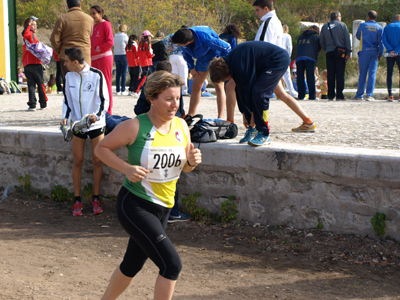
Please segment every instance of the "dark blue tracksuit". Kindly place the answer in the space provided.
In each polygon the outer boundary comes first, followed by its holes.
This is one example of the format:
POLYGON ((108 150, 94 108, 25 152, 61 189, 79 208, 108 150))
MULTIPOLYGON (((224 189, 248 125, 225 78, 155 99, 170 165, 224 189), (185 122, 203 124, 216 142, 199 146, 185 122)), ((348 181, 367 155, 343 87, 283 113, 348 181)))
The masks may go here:
POLYGON ((367 72, 368 74, 368 83, 366 91, 366 95, 372 97, 374 89, 377 69, 378 65, 378 57, 383 56, 383 43, 382 39, 383 31, 382 27, 374 21, 368 20, 360 25, 356 34, 356 38, 360 40, 360 49, 358 53, 359 67, 359 73, 358 90, 355 96, 362 99, 366 85, 367 72))
POLYGON ((286 50, 270 43, 259 41, 251 41, 240 44, 226 56, 223 58, 229 66, 231 76, 236 84, 236 89, 237 101, 240 112, 245 115, 246 120, 250 123, 252 111, 254 114, 254 119, 257 130, 267 136, 269 135, 268 116, 269 104, 269 100, 272 95, 274 90, 290 64, 290 59, 286 50))

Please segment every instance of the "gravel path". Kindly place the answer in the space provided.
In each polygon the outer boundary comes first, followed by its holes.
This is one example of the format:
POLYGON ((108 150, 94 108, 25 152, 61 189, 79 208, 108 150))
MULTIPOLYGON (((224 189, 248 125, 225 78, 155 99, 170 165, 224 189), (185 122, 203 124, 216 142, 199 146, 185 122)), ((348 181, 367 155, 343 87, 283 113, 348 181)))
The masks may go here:
MULTIPOLYGON (((270 116, 271 138, 272 143, 277 142, 283 143, 298 144, 305 146, 334 146, 376 149, 390 149, 395 150, 400 149, 400 130, 399 126, 400 102, 373 101, 375 102, 357 101, 333 102, 325 101, 301 101, 300 104, 303 108, 316 123, 318 130, 314 133, 291 133, 291 128, 301 125, 301 121, 281 100, 272 100, 270 106, 270 116)), ((4 95, 0 96, 1 108, 0 126, 46 127, 51 131, 57 131, 61 114, 63 95, 49 95, 48 109, 31 112, 27 111, 27 93, 20 94, 4 95)), ((133 107, 136 103, 136 99, 128 96, 114 96, 114 103, 113 114, 134 117, 133 107)), ((215 118, 217 114, 216 99, 202 98, 197 112, 203 114, 205 118, 215 118)), ((235 121, 239 127, 239 135, 236 140, 244 134, 245 129, 241 123, 242 117, 236 109, 235 121)), ((189 103, 189 97, 184 97, 186 109, 189 103)))

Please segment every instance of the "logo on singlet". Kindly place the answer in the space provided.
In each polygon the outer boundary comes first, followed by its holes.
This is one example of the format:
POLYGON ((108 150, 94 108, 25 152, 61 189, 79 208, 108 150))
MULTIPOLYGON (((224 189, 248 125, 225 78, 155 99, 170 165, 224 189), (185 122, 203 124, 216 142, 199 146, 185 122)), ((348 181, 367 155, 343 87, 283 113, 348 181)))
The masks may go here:
POLYGON ((177 130, 176 132, 175 130, 175 137, 177 141, 181 143, 182 141, 182 139, 181 132, 177 130))
POLYGON ((153 141, 154 139, 155 138, 151 138, 151 134, 149 133, 146 134, 147 138, 143 139, 146 141, 153 141))

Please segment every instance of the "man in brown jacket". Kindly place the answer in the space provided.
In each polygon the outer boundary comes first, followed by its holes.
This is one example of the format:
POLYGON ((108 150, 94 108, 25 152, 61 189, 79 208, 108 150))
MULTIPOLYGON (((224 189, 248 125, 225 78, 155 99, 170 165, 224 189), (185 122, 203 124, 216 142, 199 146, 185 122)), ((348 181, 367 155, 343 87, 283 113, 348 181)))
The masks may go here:
POLYGON ((50 39, 53 50, 59 55, 64 82, 65 82, 65 75, 69 70, 64 66, 65 58, 65 49, 73 47, 76 47, 81 49, 84 55, 85 60, 90 66, 91 62, 91 45, 90 38, 92 34, 94 22, 92 18, 81 10, 80 0, 67 0, 67 4, 69 11, 58 18, 56 22, 52 33, 50 39))

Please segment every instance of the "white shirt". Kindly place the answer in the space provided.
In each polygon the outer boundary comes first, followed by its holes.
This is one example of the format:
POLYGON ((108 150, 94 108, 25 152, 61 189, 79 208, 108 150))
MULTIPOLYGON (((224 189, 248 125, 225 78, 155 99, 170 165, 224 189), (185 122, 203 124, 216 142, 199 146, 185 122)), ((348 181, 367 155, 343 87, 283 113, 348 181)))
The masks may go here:
POLYGON ((124 33, 122 32, 118 32, 114 37, 114 55, 126 55, 126 51, 125 51, 127 43, 128 43, 128 36, 124 33))
POLYGON ((290 57, 292 53, 292 40, 291 36, 287 33, 283 33, 282 42, 282 48, 284 48, 288 53, 290 57))
POLYGON ((264 15, 261 19, 263 22, 259 29, 255 38, 255 41, 260 41, 260 37, 262 33, 265 21, 269 18, 271 18, 271 19, 268 25, 263 41, 268 42, 283 48, 282 45, 283 30, 282 25, 276 14, 275 10, 273 10, 268 13, 264 15))

